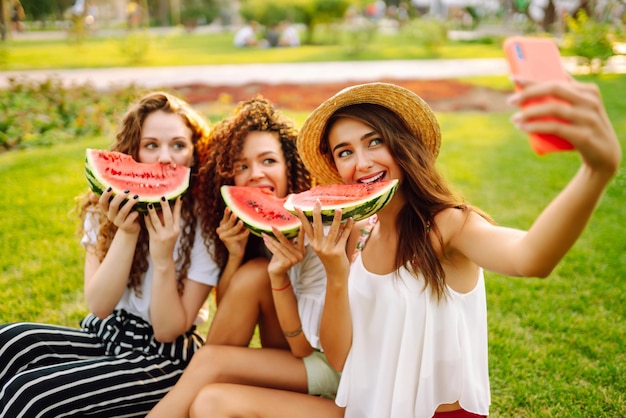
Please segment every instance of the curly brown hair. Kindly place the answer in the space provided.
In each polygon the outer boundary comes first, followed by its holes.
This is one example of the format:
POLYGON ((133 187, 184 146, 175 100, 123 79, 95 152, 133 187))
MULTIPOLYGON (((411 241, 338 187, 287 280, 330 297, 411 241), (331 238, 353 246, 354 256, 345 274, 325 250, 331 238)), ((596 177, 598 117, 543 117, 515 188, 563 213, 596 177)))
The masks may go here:
MULTIPOLYGON (((158 91, 149 93, 138 99, 126 112, 116 135, 116 140, 111 147, 111 151, 116 151, 131 155, 134 159, 138 161, 142 127, 147 116, 156 111, 163 111, 180 115, 192 132, 192 142, 194 146, 194 163, 191 168, 191 189, 197 176, 198 166, 198 144, 205 142, 210 132, 209 123, 185 101, 166 92, 158 91)), ((78 197, 78 212, 81 220, 79 232, 82 236, 85 232, 84 227, 85 219, 88 213, 94 214, 99 222, 95 251, 100 261, 104 259, 118 228, 108 218, 98 204, 98 197, 90 191, 78 197)), ((186 277, 190 263, 190 256, 194 241, 197 222, 196 214, 193 209, 194 203, 193 193, 186 193, 183 197, 182 215, 183 225, 181 232, 181 239, 177 259, 180 263, 180 267, 176 274, 179 292, 183 290, 182 279, 186 277)), ((141 229, 133 260, 128 282, 128 287, 139 293, 142 277, 148 267, 148 243, 149 237, 141 216, 140 219, 141 229)))
MULTIPOLYGON (((198 216, 201 220, 201 226, 205 245, 213 248, 213 259, 222 270, 228 258, 228 251, 217 235, 216 229, 222 219, 225 207, 220 191, 221 185, 234 185, 235 163, 240 157, 245 139, 250 132, 271 132, 277 134, 287 166, 288 193, 296 193, 307 190, 311 187, 312 179, 310 174, 299 157, 296 146, 297 132, 295 123, 280 113, 270 101, 259 95, 253 99, 239 103, 231 116, 215 124, 206 143, 197 145, 197 150, 200 166, 197 180, 194 185, 193 193, 197 204, 198 216)), ((263 254, 261 239, 251 235, 247 245, 245 260, 263 254)))

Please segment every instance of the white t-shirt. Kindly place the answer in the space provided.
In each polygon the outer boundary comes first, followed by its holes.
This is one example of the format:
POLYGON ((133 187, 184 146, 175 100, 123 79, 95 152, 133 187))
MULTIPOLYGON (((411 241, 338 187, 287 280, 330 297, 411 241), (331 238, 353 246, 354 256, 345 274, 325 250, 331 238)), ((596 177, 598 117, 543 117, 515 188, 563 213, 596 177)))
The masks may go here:
POLYGON ((295 27, 290 25, 285 28, 280 37, 279 41, 279 45, 293 47, 300 46, 300 39, 298 31, 295 27))
MULTIPOLYGON (((212 286, 217 284, 219 277, 219 269, 206 248, 203 241, 199 223, 198 221, 190 260, 190 264, 187 276, 188 279, 196 282, 212 286)), ((123 309, 130 313, 138 316, 150 323, 149 309, 150 307, 150 298, 154 265, 149 255, 148 257, 148 269, 142 278, 141 288, 141 297, 139 297, 135 291, 126 287, 115 309, 123 309)), ((94 214, 88 213, 84 224, 85 234, 81 240, 82 246, 95 246, 97 238, 97 229, 98 225, 94 214)), ((174 254, 177 254, 180 243, 180 235, 175 245, 174 254)), ((202 314, 199 311, 200 319, 202 314)), ((197 325, 200 320, 196 320, 197 325)))
POLYGON ((386 275, 378 275, 365 270, 360 252, 352 264, 348 281, 350 309, 353 327, 352 345, 343 369, 336 400, 337 405, 346 407, 345 418, 432 418, 438 405, 458 401, 463 409, 481 415, 488 415, 490 396, 488 369, 486 296, 483 273, 480 269, 477 286, 465 295, 449 288, 445 298, 439 301, 424 284, 424 277, 415 278, 405 267, 386 275))
POLYGON ((251 26, 247 25, 239 29, 236 33, 233 42, 236 47, 243 47, 248 45, 252 41, 256 41, 256 36, 254 31, 251 26))

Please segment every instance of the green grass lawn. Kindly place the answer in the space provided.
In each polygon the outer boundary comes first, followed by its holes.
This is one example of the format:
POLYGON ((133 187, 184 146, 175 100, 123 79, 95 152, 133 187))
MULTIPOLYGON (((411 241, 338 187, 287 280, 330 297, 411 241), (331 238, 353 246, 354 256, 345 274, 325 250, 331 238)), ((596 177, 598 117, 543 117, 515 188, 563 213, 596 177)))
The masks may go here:
MULTIPOLYGON (((624 276, 626 263, 626 224, 624 218, 626 199, 626 175, 623 166, 603 198, 586 231, 551 276, 547 280, 511 278, 487 273, 491 377, 493 402, 491 417, 613 417, 626 415, 626 285, 624 276)), ((73 143, 47 148, 34 148, 0 154, 0 323, 15 321, 34 321, 76 326, 86 311, 82 291, 83 252, 76 234, 76 218, 71 214, 76 196, 86 190, 83 166, 84 148, 108 148, 109 138, 79 138, 73 143)), ((458 187, 469 201, 490 213, 498 223, 527 229, 542 209, 572 177, 580 163, 575 153, 553 154, 539 157, 532 153, 525 135, 515 130, 509 119, 510 113, 469 113, 439 113, 443 136, 443 143, 439 164, 448 179, 458 187)), ((626 88, 626 76, 611 75, 598 78, 610 116, 625 148, 626 103, 621 97, 626 88)), ((290 114, 301 124, 306 114, 290 114)))
POLYGON ((160 34, 138 32, 120 37, 101 38, 95 37, 79 42, 64 40, 13 40, 0 45, 0 70, 118 67, 139 65, 144 66, 207 65, 254 63, 300 62, 317 62, 359 60, 419 59, 428 58, 473 58, 502 57, 501 43, 497 40, 493 43, 447 42, 434 56, 409 36, 377 34, 364 50, 355 55, 343 44, 326 42, 314 45, 304 45, 297 48, 243 49, 232 46, 232 33, 191 34, 179 29, 172 28, 168 33, 160 34), (132 61, 137 52, 146 50, 140 61, 132 61))

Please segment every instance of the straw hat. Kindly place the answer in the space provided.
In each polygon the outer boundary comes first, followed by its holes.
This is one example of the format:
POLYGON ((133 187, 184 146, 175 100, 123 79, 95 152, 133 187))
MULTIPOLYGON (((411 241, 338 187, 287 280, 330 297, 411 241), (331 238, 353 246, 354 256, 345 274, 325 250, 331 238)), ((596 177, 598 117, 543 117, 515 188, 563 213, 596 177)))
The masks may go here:
POLYGON ((393 84, 377 82, 352 86, 342 90, 324 102, 308 116, 299 132, 297 143, 298 151, 305 165, 320 184, 335 184, 343 182, 330 158, 320 153, 319 146, 329 118, 339 109, 349 105, 367 103, 375 104, 385 107, 397 114, 415 136, 425 143, 432 151, 436 158, 439 152, 441 137, 439 124, 433 112, 424 100, 414 93, 407 89, 393 84))

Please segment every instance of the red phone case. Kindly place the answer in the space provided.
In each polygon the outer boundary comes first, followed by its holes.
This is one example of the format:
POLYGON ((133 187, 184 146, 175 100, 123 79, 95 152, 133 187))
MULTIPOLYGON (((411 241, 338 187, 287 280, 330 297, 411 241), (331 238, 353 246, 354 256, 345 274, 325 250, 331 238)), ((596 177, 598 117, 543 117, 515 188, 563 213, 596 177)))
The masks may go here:
MULTIPOLYGON (((562 65, 559 51, 557 45, 550 38, 540 38, 515 36, 507 38, 503 45, 505 54, 511 73, 524 79, 536 81, 544 81, 557 80, 570 81, 570 77, 562 65)), ((542 155, 546 153, 570 150, 574 148, 571 143, 555 135, 549 134, 529 134, 530 145, 537 154, 542 155)), ((547 97, 542 99, 525 102, 523 108, 544 100, 559 100, 551 97, 547 97)), ((568 122, 555 118, 549 118, 564 123, 568 122)), ((520 86, 515 85, 516 92, 520 90, 520 86)))

